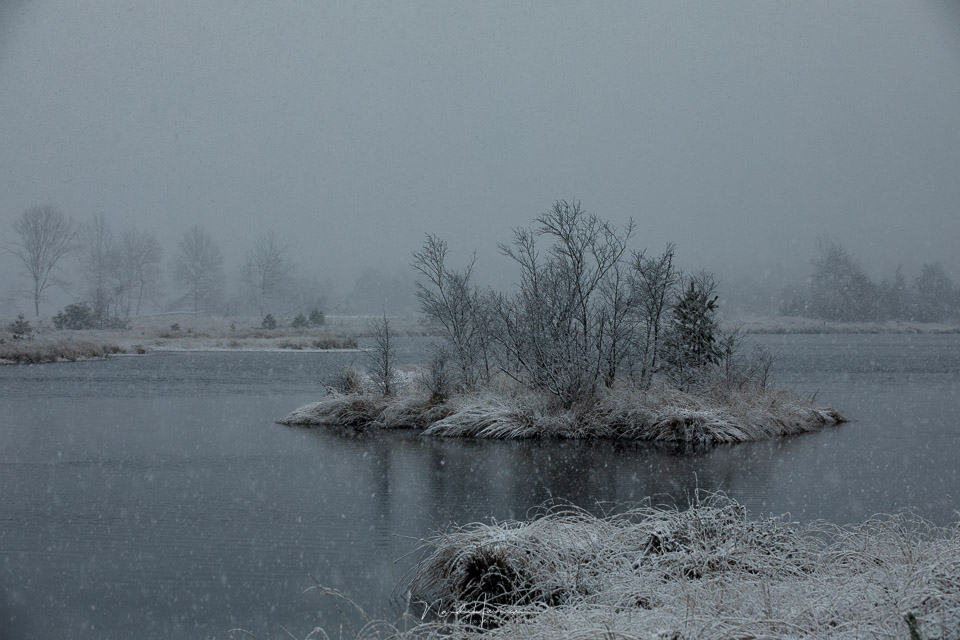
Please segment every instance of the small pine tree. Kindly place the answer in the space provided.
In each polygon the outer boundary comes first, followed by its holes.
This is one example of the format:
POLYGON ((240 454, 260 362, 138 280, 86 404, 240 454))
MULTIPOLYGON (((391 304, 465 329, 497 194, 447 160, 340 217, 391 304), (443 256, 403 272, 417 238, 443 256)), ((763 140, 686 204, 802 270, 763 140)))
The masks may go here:
POLYGON ((318 308, 314 308, 309 315, 309 322, 311 326, 316 327, 321 326, 325 324, 325 315, 323 311, 318 308))
POLYGON ((277 322, 273 315, 268 313, 263 319, 263 320, 260 328, 269 330, 276 329, 277 325, 277 322))
POLYGON ((68 305, 60 312, 54 316, 52 320, 54 325, 58 329, 81 330, 95 328, 96 324, 96 320, 93 309, 85 302, 81 302, 68 305))
POLYGON ((706 276, 690 278, 689 287, 674 305, 667 339, 666 360, 681 384, 692 382, 700 372, 708 366, 718 364, 723 356, 723 350, 717 339, 720 331, 716 316, 718 296, 712 295, 713 279, 706 276))
POLYGON ((24 314, 20 313, 15 321, 11 323, 8 328, 13 335, 13 339, 23 339, 30 335, 34 331, 27 319, 26 321, 24 314))
POLYGON ((291 327, 296 328, 305 328, 309 326, 309 322, 306 316, 302 312, 293 319, 291 323, 291 327))

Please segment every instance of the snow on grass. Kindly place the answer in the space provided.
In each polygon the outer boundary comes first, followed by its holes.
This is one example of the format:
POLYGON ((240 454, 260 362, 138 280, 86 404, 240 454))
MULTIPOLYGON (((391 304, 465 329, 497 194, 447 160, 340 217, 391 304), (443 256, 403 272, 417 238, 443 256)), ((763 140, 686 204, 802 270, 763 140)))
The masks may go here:
POLYGON ((440 620, 413 630, 406 637, 565 638, 909 638, 960 638, 960 540, 957 529, 938 529, 921 520, 904 516, 885 516, 856 526, 840 527, 819 523, 802 526, 773 517, 752 522, 738 503, 714 496, 686 511, 644 507, 601 519, 571 507, 550 510, 531 521, 459 526, 424 543, 424 554, 409 582, 409 593, 440 620), (918 635, 911 637, 908 618, 918 635))
POLYGON ((663 385, 645 391, 629 387, 601 391, 592 403, 570 409, 559 408, 542 395, 534 392, 503 389, 456 395, 440 400, 431 398, 414 384, 416 374, 407 372, 408 379, 399 385, 395 396, 385 397, 362 385, 355 393, 332 392, 318 402, 301 407, 277 422, 297 426, 343 425, 359 428, 415 428, 430 436, 518 439, 545 437, 572 439, 596 438, 642 440, 704 444, 744 442, 811 431, 846 421, 840 413, 832 409, 819 407, 789 391, 770 388, 763 390, 754 387, 696 394, 683 392, 663 385))

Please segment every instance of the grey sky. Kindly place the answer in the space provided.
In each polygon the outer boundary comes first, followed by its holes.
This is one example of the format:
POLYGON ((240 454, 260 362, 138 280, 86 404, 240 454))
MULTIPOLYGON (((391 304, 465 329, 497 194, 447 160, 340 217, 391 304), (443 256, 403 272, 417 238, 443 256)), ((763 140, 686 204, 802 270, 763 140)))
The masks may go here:
POLYGON ((817 235, 836 235, 877 277, 902 260, 911 275, 923 260, 942 260, 956 282, 960 278, 960 17, 952 4, 896 1, 685 3, 382 2, 376 3, 88 0, 40 0, 0 4, 0 222, 6 234, 11 220, 33 204, 51 203, 82 220, 101 211, 119 225, 128 220, 159 234, 169 256, 178 237, 195 221, 206 225, 234 263, 258 233, 271 228, 293 242, 301 265, 350 284, 364 264, 404 266, 426 231, 441 234, 461 255, 477 248, 482 274, 502 263, 494 247, 558 198, 579 198, 588 210, 622 223, 630 215, 639 223, 638 247, 677 241, 682 266, 711 268, 728 277, 807 272, 817 235))

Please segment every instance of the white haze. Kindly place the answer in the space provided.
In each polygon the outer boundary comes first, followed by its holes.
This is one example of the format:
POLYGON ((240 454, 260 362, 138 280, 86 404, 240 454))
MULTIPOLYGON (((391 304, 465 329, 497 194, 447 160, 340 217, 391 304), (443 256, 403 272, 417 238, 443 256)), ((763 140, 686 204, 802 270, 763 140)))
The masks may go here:
MULTIPOLYGON (((199 222, 219 241, 232 270, 258 234, 272 229, 292 243, 302 274, 329 278, 346 292, 369 265, 389 273, 404 269, 427 231, 446 237, 460 262, 476 248, 480 276, 503 287, 510 280, 495 246, 559 198, 578 198, 588 210, 622 224, 631 215, 639 224, 636 248, 677 241, 682 267, 714 269, 729 286, 756 281, 774 286, 806 276, 817 236, 828 233, 847 245, 874 277, 890 276, 900 261, 911 276, 923 261, 941 260, 953 281, 960 281, 960 14, 952 3, 879 1, 691 3, 369 2, 361 3, 89 0, 6 1, 0 4, 0 239, 10 240, 10 222, 30 206, 49 203, 82 221, 103 212, 118 228, 129 222, 159 235, 168 258, 181 234, 199 222)), ((16 265, 0 256, 0 315, 11 315, 9 292, 19 286, 16 265)))

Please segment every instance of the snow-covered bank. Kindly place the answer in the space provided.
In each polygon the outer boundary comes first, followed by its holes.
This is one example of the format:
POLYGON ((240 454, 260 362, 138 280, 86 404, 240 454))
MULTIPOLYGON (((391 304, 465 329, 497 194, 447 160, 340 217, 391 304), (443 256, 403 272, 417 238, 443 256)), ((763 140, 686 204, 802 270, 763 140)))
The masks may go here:
POLYGON ((572 508, 554 509, 531 521, 466 525, 427 541, 409 586, 409 593, 440 619, 405 633, 403 637, 496 638, 775 638, 960 638, 960 540, 957 529, 939 529, 911 517, 885 516, 854 526, 838 527, 820 522, 803 526, 772 517, 751 522, 740 505, 715 496, 686 511, 645 507, 602 519, 572 508))
POLYGON ((812 318, 793 316, 754 316, 732 314, 723 318, 728 326, 739 327, 746 333, 761 334, 955 334, 960 333, 960 326, 956 323, 933 323, 908 321, 848 322, 825 321, 812 318))
POLYGON ((302 406, 277 422, 292 426, 346 426, 356 428, 420 428, 424 435, 511 439, 540 438, 588 439, 593 438, 643 440, 697 444, 747 442, 776 436, 795 435, 843 422, 845 418, 834 409, 818 407, 793 393, 782 389, 732 389, 696 395, 665 386, 658 386, 646 391, 630 388, 603 390, 591 404, 570 409, 559 408, 543 395, 531 392, 514 393, 489 391, 438 399, 409 386, 388 397, 371 391, 344 393, 332 392, 317 402, 302 406))
POLYGON ((0 364, 41 363, 99 358, 120 354, 143 354, 154 351, 354 351, 358 349, 357 337, 363 335, 364 319, 337 317, 329 325, 309 328, 283 328, 268 330, 256 327, 256 318, 216 318, 204 316, 164 316, 134 319, 130 327, 123 329, 56 330, 51 328, 44 322, 39 322, 26 337, 15 337, 10 331, 0 329, 0 364))

